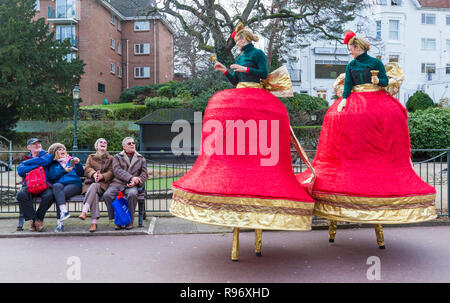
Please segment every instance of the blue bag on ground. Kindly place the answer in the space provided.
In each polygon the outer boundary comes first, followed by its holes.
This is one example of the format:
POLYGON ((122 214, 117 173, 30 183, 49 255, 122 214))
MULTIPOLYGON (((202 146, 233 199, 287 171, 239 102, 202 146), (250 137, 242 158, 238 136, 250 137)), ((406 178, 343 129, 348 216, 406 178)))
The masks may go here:
POLYGON ((118 195, 114 201, 113 201, 112 205, 114 209, 114 223, 117 225, 123 226, 128 224, 131 223, 131 218, 129 212, 128 206, 128 202, 124 197, 123 199, 123 194, 120 190, 118 194, 118 195))

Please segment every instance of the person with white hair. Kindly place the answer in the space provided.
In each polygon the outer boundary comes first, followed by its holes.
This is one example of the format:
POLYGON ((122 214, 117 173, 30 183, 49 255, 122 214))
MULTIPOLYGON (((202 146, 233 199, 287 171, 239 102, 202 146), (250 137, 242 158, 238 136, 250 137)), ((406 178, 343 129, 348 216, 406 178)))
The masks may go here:
MULTIPOLYGON (((85 193, 84 204, 82 212, 78 218, 85 221, 89 209, 91 213, 92 223, 89 231, 94 233, 97 229, 97 221, 100 217, 99 204, 99 199, 107 189, 113 178, 112 163, 113 156, 107 152, 107 141, 103 137, 96 140, 94 145, 96 153, 89 155, 85 166, 85 172, 86 178, 83 186, 82 193, 85 193)), ((106 207, 110 207, 108 203, 106 207)))
POLYGON ((109 187, 103 195, 105 202, 108 206, 109 218, 110 220, 114 219, 114 210, 112 206, 112 203, 117 196, 120 190, 124 195, 128 202, 128 207, 132 222, 125 226, 116 225, 115 229, 119 230, 124 228, 129 230, 133 228, 135 210, 137 205, 139 188, 142 188, 148 178, 146 159, 136 151, 135 143, 133 137, 125 137, 122 142, 123 151, 114 156, 112 165, 114 177, 109 187))

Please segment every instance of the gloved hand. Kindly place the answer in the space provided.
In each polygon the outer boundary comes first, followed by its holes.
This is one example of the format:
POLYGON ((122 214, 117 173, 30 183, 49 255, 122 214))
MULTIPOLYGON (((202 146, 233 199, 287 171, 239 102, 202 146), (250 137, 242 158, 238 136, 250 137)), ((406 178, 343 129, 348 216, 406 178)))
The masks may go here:
POLYGON ((339 104, 337 108, 337 111, 340 112, 341 112, 344 107, 346 106, 347 100, 346 98, 343 98, 339 104))

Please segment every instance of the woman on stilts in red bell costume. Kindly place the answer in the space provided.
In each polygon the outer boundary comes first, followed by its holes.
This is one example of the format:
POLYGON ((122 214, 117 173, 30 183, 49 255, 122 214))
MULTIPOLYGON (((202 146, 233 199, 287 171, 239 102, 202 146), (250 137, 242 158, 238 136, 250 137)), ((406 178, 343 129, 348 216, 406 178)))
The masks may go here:
POLYGON ((263 51, 255 47, 252 42, 259 42, 259 37, 249 29, 244 27, 242 23, 239 23, 231 35, 241 53, 237 58, 235 64, 231 65, 229 70, 213 56, 210 60, 215 62, 214 69, 223 73, 230 82, 238 88, 262 88, 267 90, 277 97, 289 97, 293 96, 292 84, 287 69, 284 65, 269 74, 268 71, 267 58, 263 51))
MULTIPOLYGON (((231 67, 234 71, 230 72, 220 63, 215 64, 217 70, 222 71, 239 88, 225 90, 217 93, 210 99, 203 118, 202 137, 200 153, 194 165, 186 174, 173 184, 173 199, 170 210, 175 216, 201 223, 233 227, 232 261, 237 261, 239 257, 239 228, 255 229, 255 254, 261 256, 261 238, 263 229, 280 230, 311 230, 314 200, 307 191, 313 186, 301 185, 293 172, 290 148, 291 137, 288 113, 283 103, 267 90, 261 88, 267 86, 260 83, 264 78, 276 79, 285 79, 281 72, 274 78, 268 77, 268 70, 264 53, 253 46, 250 41, 255 41, 255 35, 240 24, 235 30, 234 38, 238 46, 243 52, 231 67)), ((279 91, 285 91, 281 85, 271 85, 279 91)))
MULTIPOLYGON (((387 74, 385 67, 381 61, 368 55, 370 44, 364 39, 351 32, 346 32, 344 43, 348 45, 349 53, 355 58, 347 65, 344 82, 344 74, 340 75, 336 81, 334 87, 337 95, 341 97, 331 106, 325 116, 313 165, 316 177, 313 189, 313 196, 316 200, 314 214, 330 220, 330 242, 334 241, 338 221, 375 224, 377 239, 380 248, 384 248, 383 232, 381 224, 413 223, 431 220, 436 217, 434 201, 436 192, 435 188, 427 184, 415 173, 410 159, 411 151, 406 110, 393 95, 397 93, 403 79, 403 72, 396 63, 387 65, 387 74)), ((307 171, 297 176, 300 182, 310 177, 311 172, 307 171)))

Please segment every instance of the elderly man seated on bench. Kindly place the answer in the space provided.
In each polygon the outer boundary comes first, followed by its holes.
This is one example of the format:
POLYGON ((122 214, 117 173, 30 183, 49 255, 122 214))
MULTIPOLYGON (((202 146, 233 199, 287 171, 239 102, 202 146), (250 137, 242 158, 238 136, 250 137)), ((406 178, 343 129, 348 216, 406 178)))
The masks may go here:
MULTIPOLYGON (((138 188, 144 186, 148 176, 145 158, 136 151, 135 143, 133 137, 125 137, 122 142, 123 151, 113 157, 113 173, 114 177, 109 187, 103 195, 103 198, 108 207, 109 219, 114 219, 114 211, 112 203, 120 190, 124 193, 124 197, 128 200, 128 207, 132 222, 125 226, 125 229, 132 229, 133 227, 135 209, 138 201, 138 188)), ((116 225, 115 229, 118 230, 123 228, 122 226, 116 225)))
POLYGON ((49 164, 53 161, 53 156, 42 150, 41 141, 36 138, 32 138, 27 141, 27 149, 31 152, 23 158, 25 159, 17 168, 18 175, 22 177, 23 181, 23 186, 16 197, 22 212, 26 221, 30 220, 30 231, 36 231, 40 232, 44 230, 44 217, 54 200, 53 193, 47 178, 49 164), (33 197, 40 197, 41 201, 37 211, 35 211, 33 204, 33 197), (40 180, 39 176, 43 177, 40 180), (31 177, 33 173, 35 176, 31 177))

